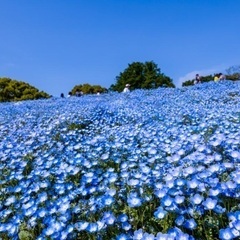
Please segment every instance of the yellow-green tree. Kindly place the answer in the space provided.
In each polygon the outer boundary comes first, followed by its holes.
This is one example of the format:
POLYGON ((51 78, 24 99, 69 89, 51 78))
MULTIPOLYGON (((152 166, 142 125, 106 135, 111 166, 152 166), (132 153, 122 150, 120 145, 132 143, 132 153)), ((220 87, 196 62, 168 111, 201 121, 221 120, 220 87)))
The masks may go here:
POLYGON ((16 101, 27 100, 32 100, 44 98, 48 98, 51 96, 50 95, 42 91, 40 91, 36 88, 27 83, 21 81, 13 80, 9 78, 0 78, 0 102, 16 101))

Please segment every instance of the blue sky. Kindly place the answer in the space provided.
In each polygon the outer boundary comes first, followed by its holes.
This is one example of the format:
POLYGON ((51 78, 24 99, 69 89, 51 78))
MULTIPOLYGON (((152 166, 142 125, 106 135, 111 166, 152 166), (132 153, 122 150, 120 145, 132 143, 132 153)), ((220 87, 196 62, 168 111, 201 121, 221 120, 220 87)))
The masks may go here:
POLYGON ((87 83, 100 85, 107 88, 112 84, 116 83, 116 77, 127 68, 129 63, 136 62, 154 61, 164 74, 172 78, 175 85, 180 87, 182 81, 193 78, 196 73, 204 75, 225 71, 229 66, 240 65, 240 19, 239 14, 240 0, 83 0, 0 0, 0 77, 9 77, 13 79, 24 81, 54 96, 58 96, 62 93, 67 94, 75 85, 87 83))

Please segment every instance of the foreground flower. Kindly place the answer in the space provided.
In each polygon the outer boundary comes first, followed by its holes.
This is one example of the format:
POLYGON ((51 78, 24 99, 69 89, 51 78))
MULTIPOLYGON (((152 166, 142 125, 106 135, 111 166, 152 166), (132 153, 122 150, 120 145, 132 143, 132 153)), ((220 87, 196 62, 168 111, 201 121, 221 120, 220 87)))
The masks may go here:
POLYGON ((207 210, 211 210, 214 209, 217 203, 217 200, 211 198, 207 198, 203 203, 203 204, 207 210))
POLYGON ((219 234, 219 239, 226 240, 230 240, 235 238, 230 228, 225 228, 227 229, 220 229, 219 234))
POLYGON ((130 194, 127 200, 128 206, 133 208, 134 207, 138 207, 142 205, 142 201, 141 198, 140 198, 134 193, 135 194, 130 194))
POLYGON ((162 207, 158 207, 156 211, 154 213, 155 218, 159 219, 163 219, 167 213, 167 211, 165 211, 162 207))
MULTIPOLYGON (((19 229, 26 228, 31 229, 32 239, 74 239, 80 236, 106 238, 106 231, 111 239, 121 238, 126 239, 139 238, 154 239, 193 239, 193 237, 180 230, 180 228, 196 237, 205 234, 202 238, 207 238, 207 233, 201 233, 201 220, 205 222, 210 216, 226 228, 221 231, 222 239, 239 238, 240 220, 238 207, 240 195, 239 135, 240 83, 227 81, 218 85, 210 83, 179 89, 135 90, 128 96, 113 93, 99 96, 97 100, 94 96, 87 96, 62 100, 52 99, 45 101, 24 102, 20 104, 8 103, 0 104, 0 220, 0 238, 17 239, 19 229), (158 233, 160 223, 164 225, 164 233, 158 233)), ((213 238, 218 239, 220 232, 213 231, 213 238)))

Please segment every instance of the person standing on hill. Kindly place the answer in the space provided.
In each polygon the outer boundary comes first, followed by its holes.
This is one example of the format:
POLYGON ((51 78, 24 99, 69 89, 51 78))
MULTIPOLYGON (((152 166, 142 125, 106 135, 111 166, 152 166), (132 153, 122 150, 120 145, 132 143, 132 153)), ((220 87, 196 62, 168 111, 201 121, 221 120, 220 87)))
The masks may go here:
POLYGON ((129 89, 130 85, 131 84, 126 84, 124 90, 123 91, 124 93, 129 92, 131 91, 129 89))
POLYGON ((219 73, 219 79, 220 81, 225 80, 225 75, 221 73, 219 73))
POLYGON ((194 83, 197 84, 201 83, 201 78, 199 74, 196 74, 194 83))
POLYGON ((218 82, 219 80, 219 74, 215 74, 214 78, 214 82, 218 82))

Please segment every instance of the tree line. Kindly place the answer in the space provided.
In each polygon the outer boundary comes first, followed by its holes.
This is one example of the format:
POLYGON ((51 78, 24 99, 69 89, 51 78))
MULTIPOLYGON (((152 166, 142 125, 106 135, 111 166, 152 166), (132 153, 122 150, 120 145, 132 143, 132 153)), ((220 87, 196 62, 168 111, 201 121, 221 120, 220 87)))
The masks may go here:
MULTIPOLYGON (((147 61, 145 62, 134 62, 128 65, 126 69, 117 76, 115 84, 112 84, 109 89, 107 89, 99 85, 91 85, 87 83, 83 84, 79 84, 73 87, 68 93, 72 95, 76 95, 77 93, 88 94, 104 93, 110 91, 122 92, 127 83, 130 87, 130 90, 141 89, 153 89, 161 87, 170 87, 174 88, 173 80, 168 76, 161 72, 161 70, 155 62, 151 61, 147 61)), ((13 80, 9 78, 0 78, 0 102, 30 100, 45 98, 50 98, 51 96, 45 92, 41 91, 27 83, 21 81, 13 80)), ((232 66, 226 70, 226 79, 231 80, 236 80, 240 79, 240 66, 232 66)), ((209 75, 207 76, 202 76, 201 81, 204 82, 212 81, 214 79, 214 75, 209 75)), ((189 86, 194 84, 194 79, 190 79, 182 83, 182 86, 189 86)))
MULTIPOLYGON (((70 95, 75 95, 79 93, 85 94, 89 94, 104 93, 109 91, 113 91, 122 92, 126 84, 129 84, 131 90, 140 89, 151 89, 161 87, 175 87, 171 78, 162 73, 160 69, 154 61, 149 61, 144 63, 140 62, 133 62, 132 64, 128 64, 128 67, 116 77, 116 83, 111 85, 110 89, 107 89, 99 85, 91 85, 87 83, 74 86, 69 92, 70 95)), ((11 78, 0 78, 0 102, 11 101, 27 100, 32 99, 49 98, 51 96, 44 92, 40 91, 34 87, 24 82, 10 79, 11 78)))

